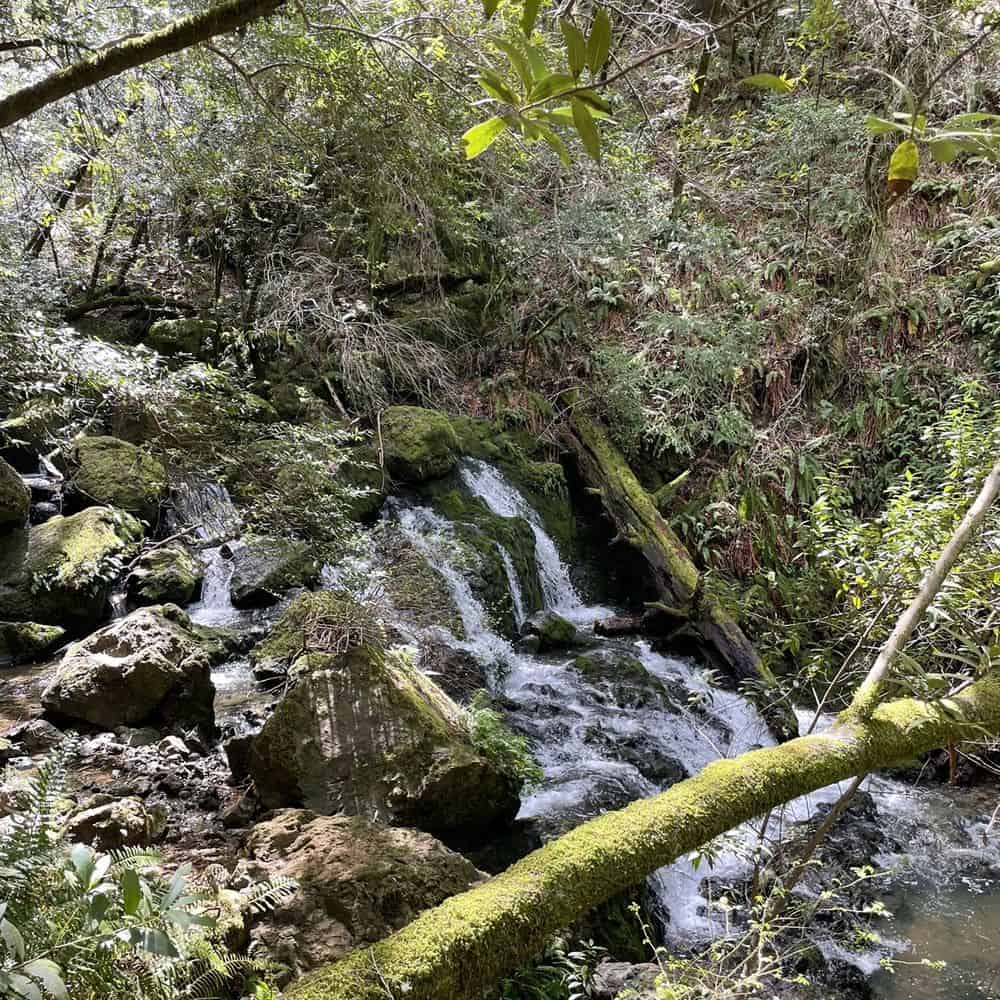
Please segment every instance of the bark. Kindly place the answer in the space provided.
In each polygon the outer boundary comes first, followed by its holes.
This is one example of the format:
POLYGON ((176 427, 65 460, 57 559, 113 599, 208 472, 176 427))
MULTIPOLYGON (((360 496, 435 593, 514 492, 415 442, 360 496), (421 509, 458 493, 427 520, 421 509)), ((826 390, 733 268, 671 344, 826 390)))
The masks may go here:
POLYGON ((1000 731, 1000 675, 989 675, 942 704, 905 699, 879 705, 868 719, 842 719, 832 730, 711 764, 700 773, 661 794, 591 820, 526 857, 497 877, 432 909, 389 938, 297 981, 285 993, 289 1000, 384 1000, 389 996, 418 1000, 453 1000, 476 997, 540 951, 549 937, 616 893, 735 826, 812 790, 902 761, 948 743, 1000 731))
POLYGON ((686 619, 692 638, 710 660, 738 682, 761 679, 761 662, 759 656, 736 622, 704 592, 700 574, 683 544, 660 514, 652 498, 637 480, 627 462, 598 422, 576 407, 573 412, 567 438, 578 459, 583 477, 597 490, 622 539, 637 548, 650 567, 659 599, 650 609, 682 621, 686 619))
POLYGON ((0 100, 0 130, 27 117, 55 101, 126 71, 187 48, 221 34, 229 33, 255 20, 272 15, 284 4, 286 0, 228 0, 200 13, 178 19, 164 27, 139 37, 122 41, 74 63, 0 100))

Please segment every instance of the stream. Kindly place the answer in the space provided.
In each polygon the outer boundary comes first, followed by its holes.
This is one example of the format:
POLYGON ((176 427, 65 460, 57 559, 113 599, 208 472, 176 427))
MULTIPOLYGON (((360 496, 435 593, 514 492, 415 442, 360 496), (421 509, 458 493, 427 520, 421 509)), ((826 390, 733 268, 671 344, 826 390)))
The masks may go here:
MULTIPOLYGON (((512 728, 528 737, 545 777, 524 799, 518 816, 547 840, 594 816, 653 794, 721 756, 730 757, 774 742, 757 710, 737 693, 717 688, 694 660, 660 653, 643 639, 594 639, 588 649, 552 654, 528 653, 494 629, 489 612, 476 597, 451 524, 419 499, 393 498, 382 514, 443 576, 465 629, 461 639, 439 626, 424 631, 479 660, 512 728), (608 677, 580 671, 576 657, 582 652, 610 665, 608 677), (609 679, 612 664, 628 664, 627 680, 609 679)), ((906 846, 869 859, 889 872, 879 877, 878 890, 892 916, 880 925, 881 941, 852 950, 816 931, 813 939, 827 957, 854 965, 868 977, 874 995, 885 1000, 986 1000, 1000 995, 1000 892, 1000 836, 987 828, 994 803, 981 792, 909 784, 879 776, 865 781, 888 843, 906 846), (920 965, 922 959, 948 962, 944 971, 920 965), (879 966, 886 957, 895 961, 894 975, 879 966)), ((749 871, 743 850, 758 836, 750 825, 738 830, 710 868, 682 860, 655 873, 648 881, 651 909, 668 947, 683 954, 726 932, 720 917, 706 906, 704 879, 737 881, 749 871)), ((465 494, 480 498, 497 515, 523 518, 531 527, 545 606, 590 634, 593 621, 616 612, 613 607, 589 603, 538 514, 496 467, 466 458, 455 477, 465 494)), ((262 613, 236 611, 228 601, 228 564, 220 546, 204 549, 207 575, 201 601, 188 610, 196 621, 239 628, 262 628, 262 613)), ((270 700, 255 688, 246 659, 228 662, 214 673, 219 721, 238 729, 248 708, 258 709, 270 700)), ((325 568, 325 586, 344 588, 370 587, 380 572, 374 547, 346 566, 325 568)), ((834 785, 788 804, 780 820, 785 826, 807 820, 821 805, 835 801, 844 789, 834 785)), ((525 602, 511 555, 501 549, 518 627, 527 619, 525 602)), ((417 644, 421 631, 410 626, 400 629, 417 644)), ((281 608, 267 610, 271 621, 281 608)), ((807 725, 812 713, 800 713, 807 725)))

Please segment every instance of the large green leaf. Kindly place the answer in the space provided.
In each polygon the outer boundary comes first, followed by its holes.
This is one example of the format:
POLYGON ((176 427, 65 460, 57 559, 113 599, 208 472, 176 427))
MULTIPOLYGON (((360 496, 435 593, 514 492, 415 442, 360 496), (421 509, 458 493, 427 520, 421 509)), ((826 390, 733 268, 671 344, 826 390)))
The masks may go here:
POLYGON ((888 186, 893 195, 898 197, 906 193, 919 174, 919 151, 915 141, 908 139, 900 143, 893 152, 888 169, 888 186))
POLYGON ((939 138, 928 141, 928 147, 933 158, 938 162, 947 164, 952 162, 958 155, 961 150, 957 143, 947 138, 939 138))
POLYGON ((524 0, 521 22, 521 27, 523 32, 526 37, 530 37, 534 28, 538 15, 540 7, 540 0, 524 0))
POLYGON ((59 966, 54 962, 48 959, 37 959, 25 965, 23 970, 28 976, 41 982, 48 994, 56 1000, 68 1000, 68 993, 59 966))
POLYGON ((601 143, 599 131, 586 104, 574 98, 571 102, 575 127, 588 153, 595 161, 599 161, 601 156, 601 143))
POLYGON ((531 70, 533 76, 536 82, 550 74, 546 64, 541 50, 536 46, 529 44, 525 46, 525 51, 531 70))
POLYGON ((740 83, 745 86, 781 93, 789 93, 794 89, 794 85, 784 77, 769 73, 760 73, 742 79, 740 83))
POLYGON ((906 128, 898 122, 892 122, 874 115, 869 115, 866 120, 866 129, 870 134, 875 135, 888 134, 894 132, 905 132, 906 128))
POLYGON ((574 78, 568 74, 562 73, 550 73, 549 75, 538 81, 528 96, 528 101, 533 102, 545 100, 560 93, 573 88, 575 84, 574 78))
POLYGON ((462 138, 465 145, 466 157, 471 160, 477 157, 492 145, 499 135, 508 128, 508 123, 501 117, 495 116, 472 127, 463 134, 462 138))
POLYGON ((572 165, 572 159, 565 144, 559 135, 547 127, 536 122, 535 126, 541 138, 556 152, 564 166, 568 167, 572 165))
POLYGON ((570 71, 574 78, 578 78, 587 64, 587 43, 583 34, 577 26, 567 18, 563 18, 560 23, 567 50, 567 59, 570 71))
POLYGON ((507 57, 521 81, 526 92, 533 86, 534 79, 529 61, 524 52, 515 45, 504 40, 496 39, 494 43, 507 57))
POLYGON ((506 81, 495 72, 487 68, 482 68, 477 82, 487 94, 501 102, 514 106, 518 104, 517 96, 506 81))
POLYGON ((499 0, 483 0, 484 15, 486 20, 490 20, 495 13, 499 5, 499 0))
POLYGON ((609 16, 602 7, 595 14, 587 44, 587 62, 592 74, 597 75, 603 68, 608 59, 611 41, 611 24, 609 16))
POLYGON ((600 116, 607 117, 611 112, 611 105, 595 91, 589 88, 577 91, 573 96, 588 105, 592 112, 598 112, 600 116))
POLYGON ((124 912, 129 916, 136 916, 142 897, 140 881, 138 875, 134 869, 127 869, 122 873, 121 880, 124 912))

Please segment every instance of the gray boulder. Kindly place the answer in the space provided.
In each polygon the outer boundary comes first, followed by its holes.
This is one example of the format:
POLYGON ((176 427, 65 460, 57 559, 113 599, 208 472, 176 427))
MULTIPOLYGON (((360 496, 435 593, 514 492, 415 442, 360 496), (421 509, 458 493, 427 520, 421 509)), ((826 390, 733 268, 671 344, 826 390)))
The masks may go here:
POLYGON ((247 840, 248 859, 239 865, 238 874, 254 881, 283 875, 299 882, 296 893, 255 925, 250 935, 270 958, 289 966, 298 975, 341 958, 355 948, 371 944, 409 923, 420 913, 486 878, 473 864, 426 833, 378 825, 356 816, 320 816, 304 810, 283 810, 253 828, 247 840))
POLYGON ((319 581, 320 568, 307 543, 299 540, 258 536, 248 536, 233 555, 233 571, 230 583, 230 596, 234 606, 240 608, 264 606, 276 603, 284 593, 294 588, 311 587, 319 581))
POLYGON ((124 725, 135 726, 146 724, 198 726, 208 731, 214 730, 214 688, 210 675, 213 658, 211 648, 193 631, 188 616, 174 605, 141 609, 114 622, 69 647, 51 684, 43 691, 42 704, 54 716, 84 721, 108 730, 124 725))
POLYGON ((82 809, 71 816, 67 825, 67 832, 72 841, 89 844, 102 851, 116 850, 131 846, 148 846, 164 832, 167 818, 165 807, 161 806, 148 809, 142 800, 132 796, 117 799, 104 795, 97 795, 84 804, 82 809))

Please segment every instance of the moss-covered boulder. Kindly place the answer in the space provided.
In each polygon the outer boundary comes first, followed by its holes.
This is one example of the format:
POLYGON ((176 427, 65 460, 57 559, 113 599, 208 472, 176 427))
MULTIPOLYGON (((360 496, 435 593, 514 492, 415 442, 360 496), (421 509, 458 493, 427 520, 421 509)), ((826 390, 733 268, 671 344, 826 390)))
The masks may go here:
POLYGON ((66 462, 72 473, 68 485, 68 495, 73 509, 79 509, 94 505, 106 505, 122 509, 151 524, 155 524, 159 517, 160 504, 167 488, 167 476, 162 464, 139 447, 121 439, 109 436, 80 437, 72 444, 66 462))
POLYGON ((183 354, 202 357, 210 350, 214 342, 216 327, 215 322, 191 318, 161 319, 152 324, 144 339, 146 345, 161 354, 168 356, 183 354))
POLYGON ((441 413, 416 406, 397 406, 388 408, 381 416, 381 428, 386 465, 391 476, 396 480, 407 483, 420 483, 444 476, 454 468, 458 460, 459 443, 449 418, 441 413))
POLYGON ((255 881, 282 876, 296 880, 297 891, 254 925, 250 936, 268 957, 289 967, 297 975, 337 959, 356 948, 371 944, 410 922, 418 914, 486 878, 475 866, 428 834, 414 830, 388 827, 354 816, 320 816, 305 810, 284 809, 253 828, 246 842, 247 860, 240 862, 238 873, 255 881))
POLYGON ((545 652, 587 647, 594 644, 594 638, 578 629, 573 623, 553 612, 547 612, 537 616, 526 624, 525 631, 528 635, 536 636, 538 640, 538 652, 545 652))
POLYGON ((204 568, 200 560, 180 543, 172 543, 149 550, 141 555, 126 580, 126 598, 129 606, 133 608, 142 606, 169 603, 183 606, 195 599, 199 593, 204 575, 204 568))
POLYGON ((320 567, 309 545, 301 540, 260 536, 247 536, 232 556, 233 570, 230 582, 230 596, 234 606, 240 608, 267 606, 276 603, 284 593, 295 588, 314 586, 319 581, 320 567))
POLYGON ((490 613, 498 630, 512 639, 516 636, 521 620, 543 606, 542 590, 535 553, 535 536, 530 524, 521 517, 503 517, 495 513, 479 498, 465 496, 456 490, 435 491, 432 500, 433 509, 449 522, 464 555, 461 568, 473 591, 490 613))
POLYGON ((187 615, 178 606, 168 605, 141 609, 113 622, 68 648, 53 679, 41 697, 46 711, 57 718, 83 721, 108 730, 120 725, 195 726, 208 733, 214 730, 214 688, 210 676, 214 650, 196 634, 187 615))
POLYGON ((0 535, 23 527, 27 522, 31 498, 30 491, 18 473, 4 460, 0 457, 0 535))
POLYGON ((377 643, 353 645, 350 620, 343 616, 332 628, 316 629, 306 641, 323 643, 337 652, 310 652, 296 660, 289 674, 291 686, 252 743, 250 771, 265 807, 303 806, 325 814, 346 813, 418 828, 440 836, 475 836, 512 820, 519 806, 519 784, 473 748, 462 711, 404 656, 386 652, 377 643))
POLYGON ((65 630, 58 626, 41 624, 33 622, 12 622, 0 621, 0 666, 31 662, 40 658, 57 646, 65 635, 65 630))
POLYGON ((45 523, 8 536, 0 550, 0 620, 32 621, 50 625, 60 625, 77 632, 93 627, 106 615, 109 592, 127 554, 142 535, 141 525, 129 514, 105 507, 91 507, 70 517, 56 516, 45 523))

